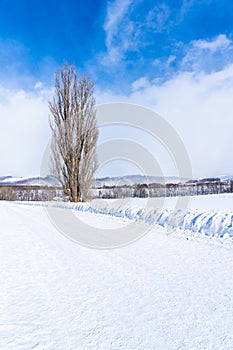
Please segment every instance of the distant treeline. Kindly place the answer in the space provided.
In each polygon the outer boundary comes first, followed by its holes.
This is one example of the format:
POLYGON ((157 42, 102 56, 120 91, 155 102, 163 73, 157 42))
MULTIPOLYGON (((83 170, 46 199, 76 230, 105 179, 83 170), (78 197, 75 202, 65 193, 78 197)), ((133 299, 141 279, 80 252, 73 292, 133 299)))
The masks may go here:
POLYGON ((126 185, 122 186, 104 186, 100 188, 96 188, 93 192, 95 197, 102 198, 114 198, 137 197, 141 198, 152 197, 162 197, 185 196, 203 195, 212 194, 229 193, 233 192, 233 181, 228 180, 224 181, 219 179, 210 179, 212 180, 200 181, 190 181, 183 183, 178 183, 176 184, 172 183, 162 184, 158 183, 146 184, 138 184, 130 186, 126 185))
POLYGON ((7 185, 7 186, 2 185, 1 187, 0 185, 0 200, 17 201, 50 201, 58 199, 63 199, 63 192, 61 188, 60 187, 42 186, 16 186, 12 185, 12 186, 7 185))
MULTIPOLYGON (((142 198, 186 196, 203 195, 211 194, 232 193, 233 191, 233 181, 229 180, 211 179, 205 179, 201 181, 192 180, 184 183, 172 183, 162 184, 158 183, 126 185, 116 186, 104 186, 92 189, 92 194, 93 198, 120 198, 135 197, 142 198)), ((8 186, 2 185, 0 188, 0 200, 19 201, 38 201, 69 200, 69 198, 64 196, 62 189, 60 187, 42 186, 8 186)))

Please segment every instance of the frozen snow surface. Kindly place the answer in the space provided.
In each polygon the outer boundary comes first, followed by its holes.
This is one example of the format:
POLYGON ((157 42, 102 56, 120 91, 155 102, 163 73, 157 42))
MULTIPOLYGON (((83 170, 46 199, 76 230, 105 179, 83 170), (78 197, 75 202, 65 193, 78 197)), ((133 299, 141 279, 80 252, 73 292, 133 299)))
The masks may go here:
POLYGON ((0 267, 0 349, 8 350, 24 350, 35 349, 39 350, 138 349, 184 349, 191 350, 214 349, 233 350, 233 250, 232 237, 233 195, 193 197, 186 214, 178 211, 178 229, 168 230, 174 221, 170 209, 175 203, 175 199, 167 199, 162 209, 154 201, 154 207, 143 211, 145 200, 138 200, 122 204, 120 208, 115 201, 103 201, 94 207, 82 204, 70 205, 81 219, 94 226, 118 228, 132 220, 145 221, 152 225, 145 236, 132 244, 119 249, 107 250, 89 249, 72 242, 59 233, 50 221, 42 204, 33 203, 18 204, 0 201, 0 267))

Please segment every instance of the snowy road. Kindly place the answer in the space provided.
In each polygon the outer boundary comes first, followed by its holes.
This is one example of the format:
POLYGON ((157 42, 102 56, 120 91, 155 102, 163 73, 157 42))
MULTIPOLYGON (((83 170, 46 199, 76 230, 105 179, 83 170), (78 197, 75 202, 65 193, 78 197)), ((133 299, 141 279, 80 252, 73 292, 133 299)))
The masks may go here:
MULTIPOLYGON (((51 224, 43 208, 0 202, 0 279, 0 349, 7 350, 60 350, 141 349, 158 349, 171 350, 175 349, 200 350, 204 349, 233 350, 233 245, 210 244, 209 240, 170 235, 153 230, 137 242, 123 248, 112 250, 96 250, 82 247, 59 234, 51 224)), ((78 213, 79 216, 90 222, 117 227, 121 225, 121 220, 88 213, 78 213)))

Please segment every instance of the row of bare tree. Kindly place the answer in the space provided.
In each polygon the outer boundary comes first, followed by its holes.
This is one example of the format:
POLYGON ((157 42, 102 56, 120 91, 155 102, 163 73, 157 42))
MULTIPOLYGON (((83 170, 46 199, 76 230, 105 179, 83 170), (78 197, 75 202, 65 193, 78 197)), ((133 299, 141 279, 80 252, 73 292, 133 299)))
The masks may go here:
POLYGON ((43 187, 39 186, 0 186, 0 200, 17 201, 49 201, 60 200, 65 199, 62 191, 61 188, 52 187, 44 186, 43 187))
POLYGON ((209 182, 201 182, 170 184, 143 184, 128 186, 106 186, 101 188, 97 188, 93 190, 93 195, 97 198, 122 198, 135 197, 144 198, 163 197, 184 196, 205 195, 209 194, 232 193, 233 191, 233 181, 211 181, 209 182))

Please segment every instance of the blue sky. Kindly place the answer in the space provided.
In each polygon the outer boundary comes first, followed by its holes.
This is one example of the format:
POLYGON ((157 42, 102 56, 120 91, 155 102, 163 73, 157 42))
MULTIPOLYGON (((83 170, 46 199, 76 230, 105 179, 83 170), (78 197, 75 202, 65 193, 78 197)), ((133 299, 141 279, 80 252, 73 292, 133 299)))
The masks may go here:
MULTIPOLYGON (((26 88, 35 81, 39 80, 48 85, 52 84, 54 70, 65 60, 76 65, 80 72, 85 71, 93 78, 98 86, 129 93, 130 85, 137 79, 144 75, 150 80, 155 78, 162 80, 168 79, 178 71, 194 69, 191 61, 184 63, 185 57, 192 47, 192 43, 198 40, 211 40, 221 34, 225 34, 227 39, 232 39, 233 21, 233 2, 229 0, 174 0, 166 1, 118 0, 114 1, 92 0, 81 1, 69 0, 64 1, 14 0, 0 0, 0 78, 9 84, 20 84, 26 88)), ((196 62, 200 65, 199 69, 210 71, 222 68, 226 61, 232 59, 232 53, 225 58, 221 51, 201 62, 196 62)), ((201 61, 200 57, 195 58, 201 61)))
MULTIPOLYGON (((48 123, 48 101, 51 97, 54 80, 54 73, 64 60, 76 65, 79 74, 85 73, 94 80, 96 95, 98 103, 117 101, 136 103, 152 109, 160 114, 173 126, 183 141, 191 159, 194 176, 216 176, 222 174, 233 174, 233 166, 229 160, 229 150, 233 149, 232 133, 233 123, 233 0, 177 0, 163 1, 141 0, 90 0, 82 1, 68 0, 64 1, 46 0, 0 0, 0 118, 1 122, 0 137, 0 174, 27 175, 38 175, 41 158, 50 135, 48 123)), ((119 131, 111 129, 106 134, 108 138, 121 137, 119 131)), ((174 167, 164 165, 164 175, 174 175, 174 167)), ((147 146, 152 153, 162 148, 152 144, 147 146)), ((102 175, 121 175, 113 168, 102 175)), ((164 161, 163 152, 158 151, 157 157, 163 166, 164 161)), ((132 136, 137 134, 124 131, 122 137, 132 136)), ((138 142, 144 144, 145 138, 139 137, 138 142)))

